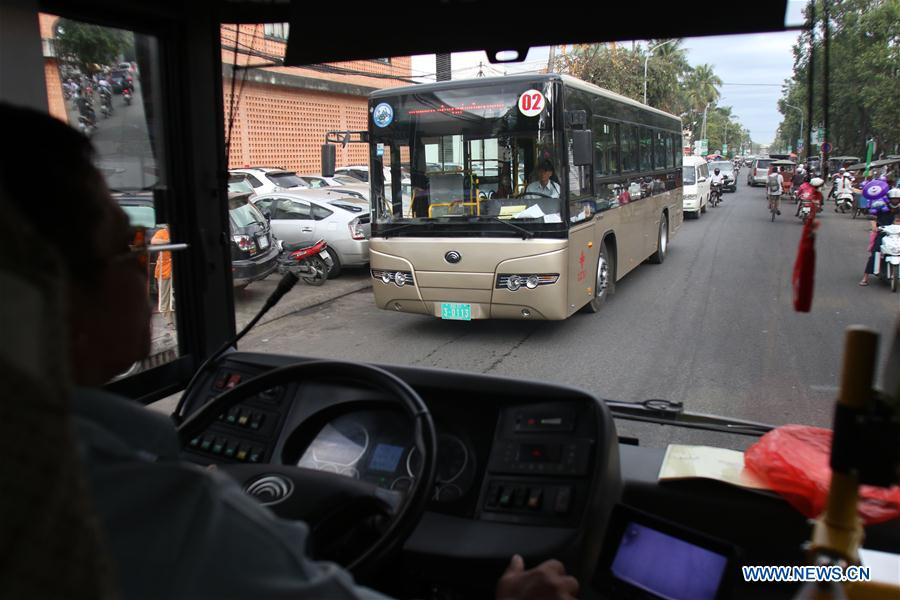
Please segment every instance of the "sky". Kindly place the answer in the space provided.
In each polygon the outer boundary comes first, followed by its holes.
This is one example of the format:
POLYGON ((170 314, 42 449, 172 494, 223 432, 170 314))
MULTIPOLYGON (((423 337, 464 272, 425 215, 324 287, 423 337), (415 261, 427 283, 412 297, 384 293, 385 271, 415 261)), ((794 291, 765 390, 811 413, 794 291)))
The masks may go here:
MULTIPOLYGON (((787 31, 775 33, 697 38, 685 38, 681 46, 687 50, 687 59, 690 65, 711 64, 723 83, 719 105, 731 106, 735 115, 750 132, 755 143, 768 144, 772 142, 782 117, 777 108, 777 101, 781 96, 781 84, 792 76, 793 66, 792 46, 796 41, 799 31, 787 31)), ((451 61, 452 79, 463 79, 477 76, 480 70, 484 76, 496 76, 546 68, 549 56, 549 47, 531 48, 524 62, 491 65, 484 52, 453 53, 451 61)), ((435 55, 423 55, 412 57, 412 76, 423 76, 420 81, 434 81, 435 55)), ((790 25, 799 24, 803 2, 789 0, 786 23, 790 25)))

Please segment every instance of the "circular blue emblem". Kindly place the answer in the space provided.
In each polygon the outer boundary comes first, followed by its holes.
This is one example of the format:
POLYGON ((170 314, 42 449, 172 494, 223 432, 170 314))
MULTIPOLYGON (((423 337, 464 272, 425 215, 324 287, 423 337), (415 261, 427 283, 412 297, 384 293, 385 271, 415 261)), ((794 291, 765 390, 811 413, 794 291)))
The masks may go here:
POLYGON ((373 109, 373 120, 376 126, 383 128, 391 124, 394 117, 394 112, 392 107, 386 103, 380 103, 373 109))

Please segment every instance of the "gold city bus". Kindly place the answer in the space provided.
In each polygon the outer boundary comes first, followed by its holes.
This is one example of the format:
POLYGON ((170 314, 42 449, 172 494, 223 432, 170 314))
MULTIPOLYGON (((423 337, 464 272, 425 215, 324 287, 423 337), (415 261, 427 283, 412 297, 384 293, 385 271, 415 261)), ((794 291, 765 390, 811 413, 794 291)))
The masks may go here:
POLYGON ((452 319, 565 319, 580 309, 597 312, 620 279, 644 261, 663 262, 669 241, 682 223, 682 130, 679 118, 566 75, 544 74, 443 82, 377 91, 370 95, 368 137, 370 148, 372 207, 371 266, 378 308, 452 319), (404 194, 399 183, 409 177, 413 193, 404 194), (395 184, 384 186, 386 170, 395 184), (552 168, 540 182, 541 168, 552 168))

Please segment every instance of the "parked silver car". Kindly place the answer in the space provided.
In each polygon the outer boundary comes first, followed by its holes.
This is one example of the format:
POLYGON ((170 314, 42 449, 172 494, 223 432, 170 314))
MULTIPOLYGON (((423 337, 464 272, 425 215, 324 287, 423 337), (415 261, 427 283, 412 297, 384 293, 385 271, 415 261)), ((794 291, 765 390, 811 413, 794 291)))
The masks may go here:
POLYGON ((272 231, 277 238, 285 242, 296 243, 313 243, 321 238, 326 240, 333 265, 328 277, 336 277, 344 266, 363 266, 369 263, 370 214, 367 209, 368 203, 360 198, 326 190, 304 189, 300 190, 284 190, 258 196, 251 201, 270 219, 272 231))

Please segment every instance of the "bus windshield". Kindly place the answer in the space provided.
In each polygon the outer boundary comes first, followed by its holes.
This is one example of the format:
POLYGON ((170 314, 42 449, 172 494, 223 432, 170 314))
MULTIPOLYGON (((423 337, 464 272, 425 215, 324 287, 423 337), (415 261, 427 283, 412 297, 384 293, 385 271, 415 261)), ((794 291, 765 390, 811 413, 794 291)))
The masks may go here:
POLYGON ((482 83, 406 93, 394 91, 370 98, 371 128, 371 158, 376 176, 372 181, 373 209, 376 224, 399 223, 411 224, 467 222, 476 224, 508 220, 521 224, 562 223, 564 219, 560 156, 560 137, 554 122, 553 83, 510 77, 511 81, 482 83), (403 182, 409 172, 410 187, 395 184, 403 182), (529 107, 523 109, 523 95, 529 107))

